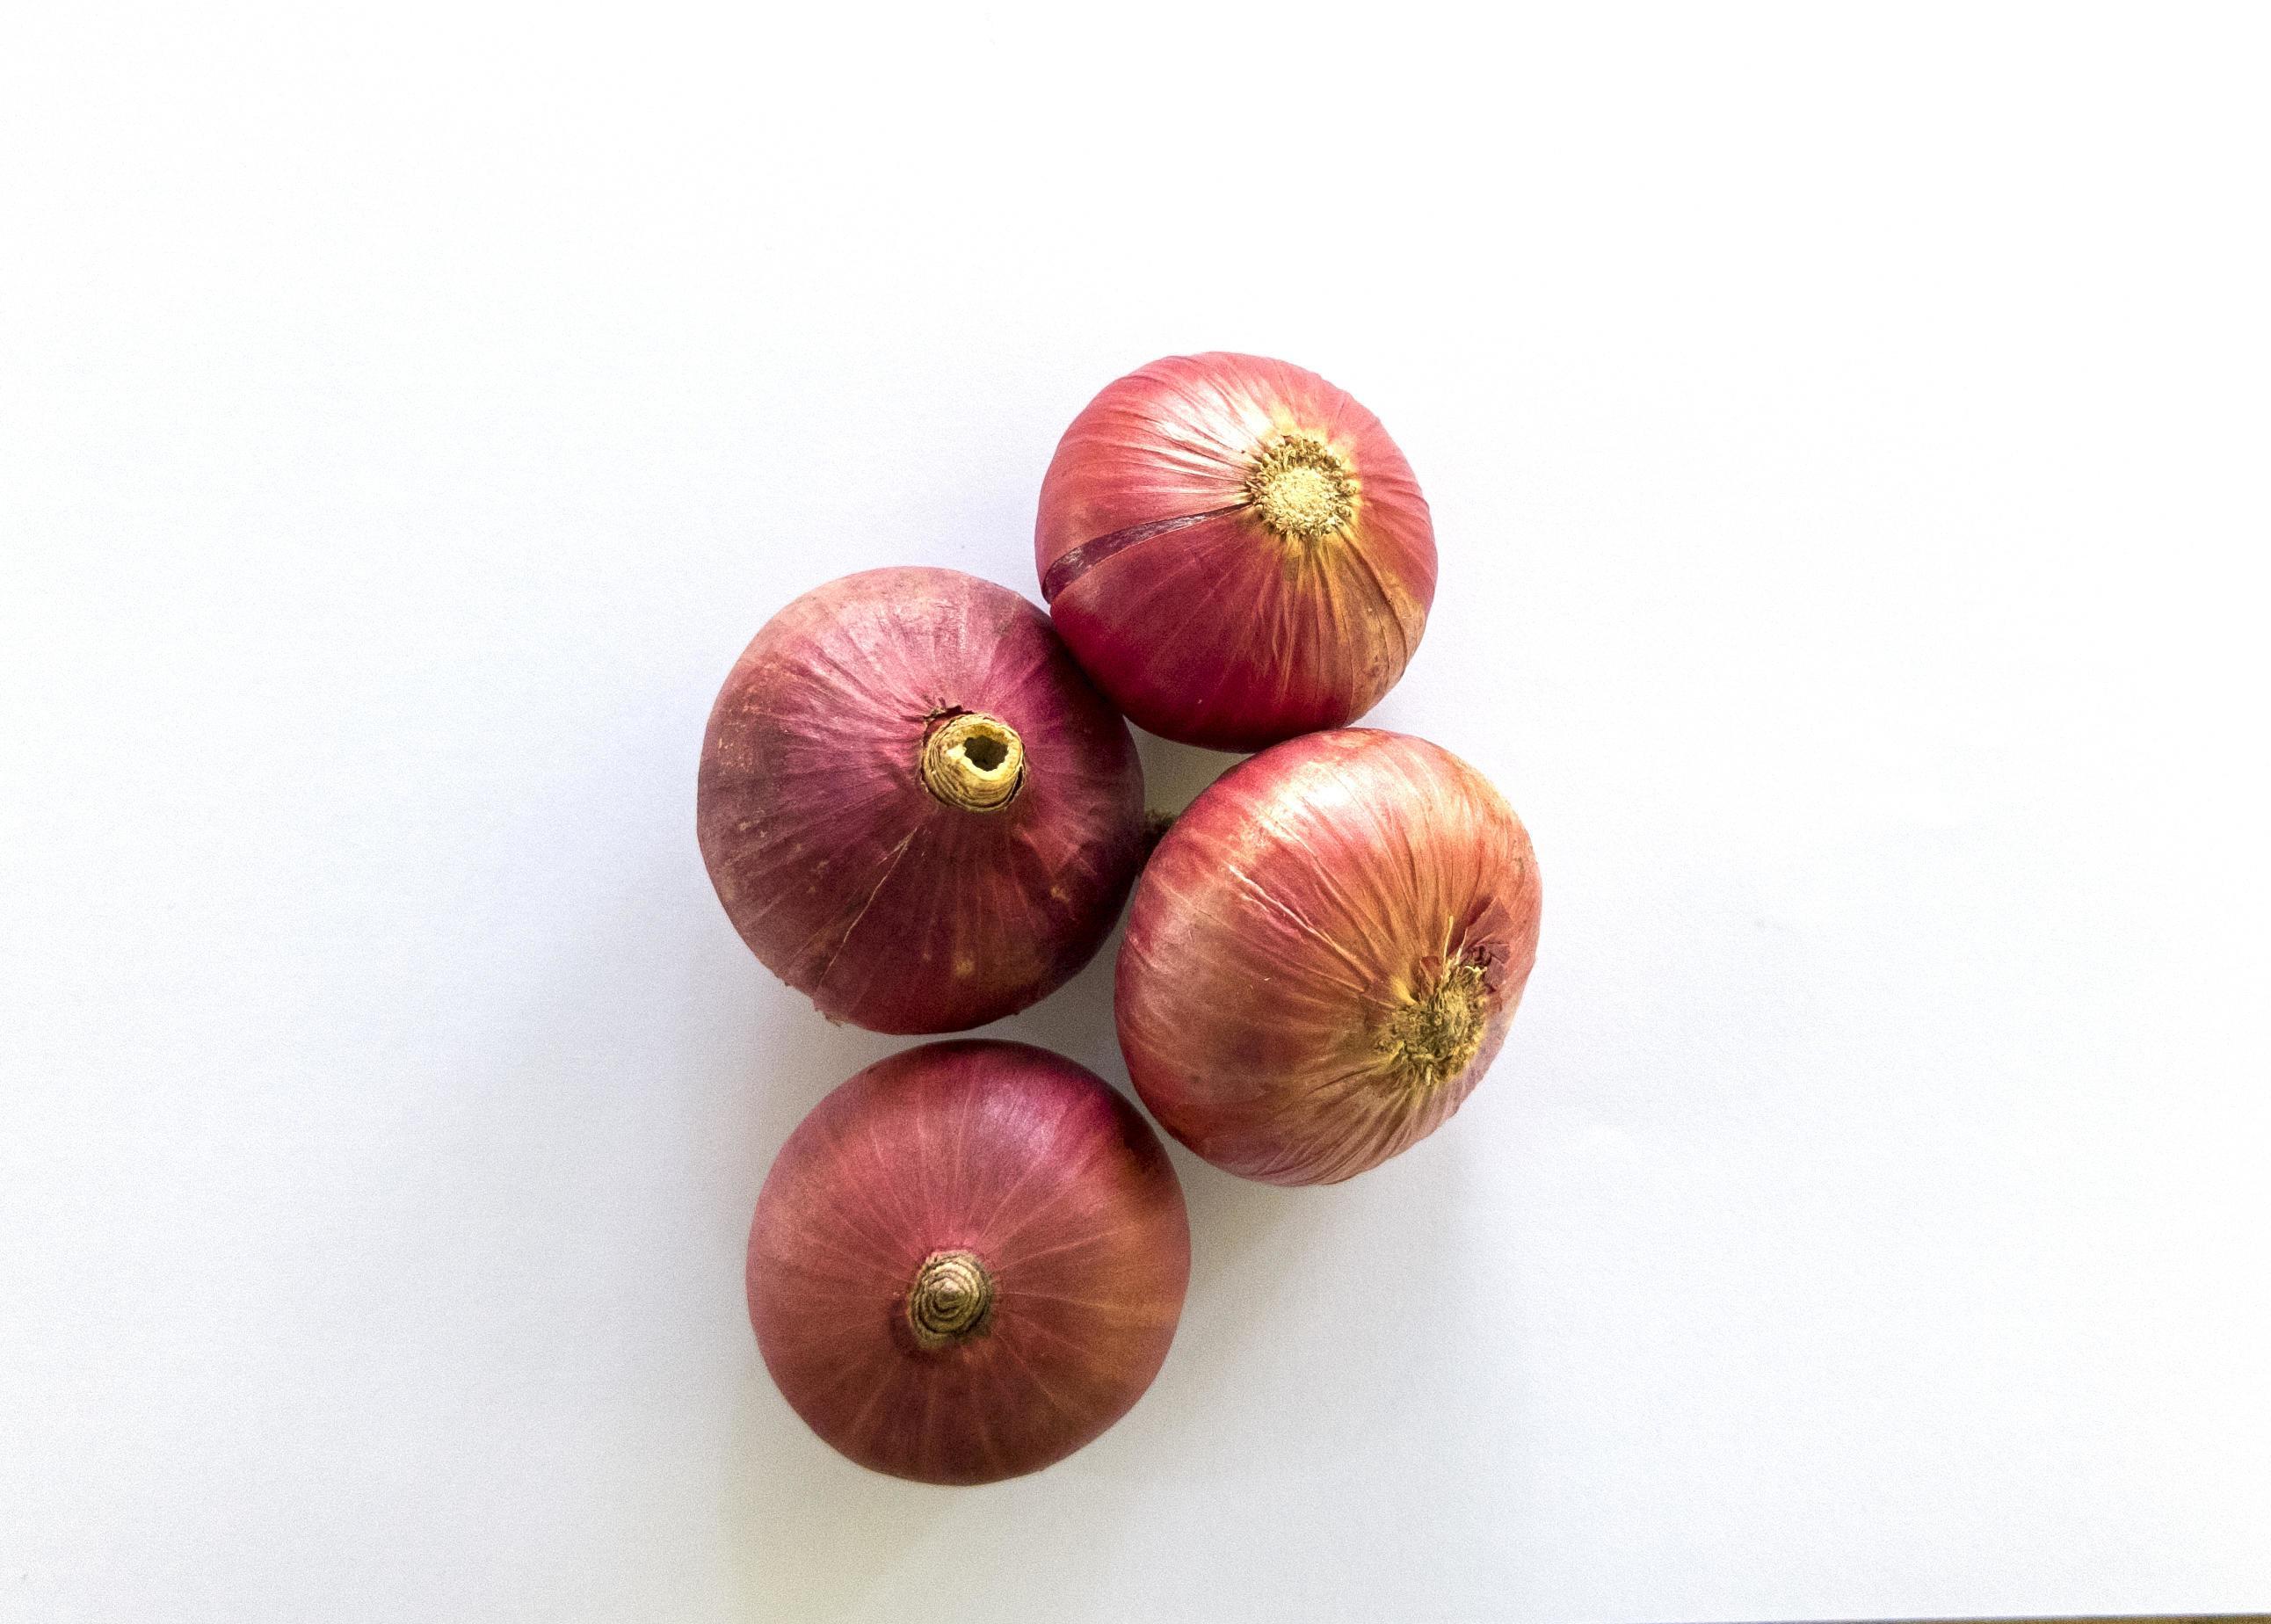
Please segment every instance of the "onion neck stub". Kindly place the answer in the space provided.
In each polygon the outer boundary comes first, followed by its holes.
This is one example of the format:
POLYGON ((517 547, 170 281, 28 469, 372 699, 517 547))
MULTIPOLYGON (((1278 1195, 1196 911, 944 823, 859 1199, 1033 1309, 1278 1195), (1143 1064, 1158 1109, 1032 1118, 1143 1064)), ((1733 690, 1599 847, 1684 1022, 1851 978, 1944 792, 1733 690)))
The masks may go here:
POLYGON ((963 1248, 932 1253, 920 1267, 908 1291, 905 1310, 908 1324, 917 1344, 928 1351, 957 1345, 984 1332, 989 1320, 994 1295, 993 1278, 975 1254, 963 1248))
POLYGON ((1403 995, 1375 1028, 1374 1041, 1391 1084, 1416 1098, 1429 1095, 1463 1073, 1479 1051, 1487 1028, 1492 998, 1481 965, 1456 960, 1441 976, 1403 995))
POLYGON ((934 797, 949 806, 973 812, 997 811, 1012 802, 1021 787, 1025 760, 1024 746, 1017 732, 996 718, 979 712, 959 712, 933 723, 920 751, 920 770, 923 785, 934 797))
POLYGON ((1264 526, 1288 542, 1314 543, 1346 525, 1354 516, 1358 483, 1347 461, 1319 437, 1291 433, 1275 441, 1258 456, 1244 483, 1244 495, 1253 512, 1264 526))

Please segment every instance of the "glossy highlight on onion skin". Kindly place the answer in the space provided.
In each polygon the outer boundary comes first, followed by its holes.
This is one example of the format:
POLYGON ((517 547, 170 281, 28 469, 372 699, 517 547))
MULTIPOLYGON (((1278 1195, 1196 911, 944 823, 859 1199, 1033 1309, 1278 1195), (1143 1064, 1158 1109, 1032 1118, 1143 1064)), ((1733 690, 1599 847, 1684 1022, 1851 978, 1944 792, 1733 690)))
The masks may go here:
POLYGON ((1234 1173, 1283 1185, 1337 1182, 1374 1167, 1438 1129, 1471 1093, 1502 1046, 1537 954, 1541 896, 1538 867, 1525 828, 1485 778, 1456 756, 1424 740, 1375 729, 1343 729, 1287 741, 1239 764, 1203 792, 1159 843, 1139 883, 1117 969, 1115 1011, 1120 1039, 1136 1091, 1163 1126, 1203 1158, 1234 1173))
POLYGON ((1066 430, 1044 480, 1036 533, 1036 561, 1052 616, 1085 668, 1133 722, 1169 740, 1245 751, 1356 719, 1396 684, 1418 644, 1434 592, 1437 563, 1429 510, 1404 458, 1370 411, 1314 372, 1264 357, 1214 354, 1160 360, 1106 386, 1066 430))
POLYGON ((906 567, 863 572, 827 584, 789 604, 756 635, 729 674, 711 717, 701 764, 697 813, 700 845, 721 903, 757 958, 831 1018, 894 1034, 961 1031, 1018 1011, 1061 984, 1091 958, 1115 921, 1144 852, 1142 772, 1129 733, 1035 607, 1009 590, 950 570, 906 567))
POLYGON ((1188 1280, 1190 1237, 1181 1189, 1160 1140, 1128 1101, 1074 1062, 1028 1046, 982 1039, 924 1044, 864 1069, 830 1093, 790 1136, 763 1186, 750 1234, 747 1280, 751 1318, 767 1368, 793 1408, 826 1441, 861 1466, 939 1485, 986 1483, 1042 1469, 1090 1442, 1128 1410, 1158 1374, 1173 1338, 1188 1280))

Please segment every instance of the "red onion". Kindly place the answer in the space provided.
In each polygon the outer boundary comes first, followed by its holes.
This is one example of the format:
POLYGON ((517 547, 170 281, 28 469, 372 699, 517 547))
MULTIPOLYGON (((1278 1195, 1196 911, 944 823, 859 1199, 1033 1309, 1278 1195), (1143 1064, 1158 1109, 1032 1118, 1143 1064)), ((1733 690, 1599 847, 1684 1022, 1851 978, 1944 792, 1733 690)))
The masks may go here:
POLYGON ((1418 737, 1351 728, 1290 741, 1239 764, 1203 792, 1161 841, 1141 876, 1117 970, 1118 1034, 1137 1091, 1163 1125, 1203 1158, 1237 1174, 1287 1185, 1338 1181, 1376 1166, 1436 1129, 1471 1091, 1501 1046, 1536 956, 1540 908, 1539 874, 1524 826, 1485 778, 1456 756, 1418 737))
POLYGON ((1038 1471, 1091 1441, 1133 1405, 1163 1364, 1180 1315, 1189 1270, 1189 1235, 1180 1187, 1161 1143, 1133 1106, 1082 1066, 1038 1048, 1000 1041, 963 1040, 920 1046, 863 1069, 830 1093, 791 1135, 769 1173, 757 1203, 747 1259, 749 1308, 763 1358, 786 1400, 823 1440, 862 1466, 926 1482, 973 1485, 1038 1471))
POLYGON ((1142 773, 1128 728, 1083 674, 1040 610, 1008 589, 942 568, 865 571, 823 585, 789 604, 756 636, 728 677, 710 720, 699 778, 698 837, 715 888, 737 928, 762 962, 830 1017, 887 1032, 940 1032, 976 1026, 1029 1006, 1077 972, 1109 933, 1144 851, 1142 773))
POLYGON ((1435 553, 1429 510, 1405 459, 1371 412, 1317 375, 1278 361, 1213 353, 1158 361, 1106 386, 1067 429, 1044 480, 1036 533, 1037 566, 1054 620, 1089 673, 1135 723, 1170 739, 1220 749, 1250 750, 1312 730, 1342 726, 1366 711, 1397 682, 1421 637, 1435 585, 1435 553))

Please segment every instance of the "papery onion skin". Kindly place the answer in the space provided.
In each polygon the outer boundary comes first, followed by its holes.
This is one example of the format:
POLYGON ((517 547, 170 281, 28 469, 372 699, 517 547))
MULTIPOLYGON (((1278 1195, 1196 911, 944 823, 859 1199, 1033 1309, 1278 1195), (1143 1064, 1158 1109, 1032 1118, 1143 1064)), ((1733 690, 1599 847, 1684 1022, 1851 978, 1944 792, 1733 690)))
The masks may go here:
POLYGON ((1537 862, 1524 826, 1485 778, 1456 756, 1422 739, 1373 729, 1343 729, 1287 741, 1237 765, 1201 794, 1159 843, 1139 882, 1117 968, 1115 1012, 1121 1044, 1136 1091, 1163 1126, 1205 1160, 1243 1176, 1286 1185, 1337 1182, 1374 1166, 1434 1131, 1470 1094, 1502 1046, 1537 954, 1541 896, 1537 862))
POLYGON ((831 1092, 790 1136, 763 1186, 750 1233, 747 1279, 751 1319, 766 1367, 793 1408, 826 1441, 858 1464, 890 1474, 941 1485, 987 1483, 1042 1469, 1085 1445, 1126 1412, 1154 1379, 1171 1345, 1188 1280, 1190 1237, 1180 1187, 1161 1142, 1132 1106, 1091 1073, 1065 1058, 1022 1044, 969 1039, 923 1045, 867 1068, 831 1092))
POLYGON ((1430 511, 1404 458, 1372 413, 1314 372, 1268 358, 1220 353, 1162 359, 1107 385, 1068 428, 1044 480, 1036 531, 1036 561, 1052 616, 1086 669, 1133 722, 1165 738, 1219 749, 1247 750, 1356 719, 1396 684, 1418 644, 1435 588, 1436 558, 1430 511))
POLYGON ((699 840, 717 894, 758 959, 831 1018, 894 1034, 962 1031, 1017 1011, 1061 985, 1091 958, 1115 921, 1144 851, 1142 772, 1127 726, 1085 677, 1041 611, 1010 590, 950 570, 905 567, 863 572, 827 584, 787 605, 749 643, 719 695, 703 749, 698 800, 699 840), (972 730, 1019 753, 988 774, 964 754, 972 730), (964 774, 968 804, 954 804, 935 787, 940 763, 964 774))

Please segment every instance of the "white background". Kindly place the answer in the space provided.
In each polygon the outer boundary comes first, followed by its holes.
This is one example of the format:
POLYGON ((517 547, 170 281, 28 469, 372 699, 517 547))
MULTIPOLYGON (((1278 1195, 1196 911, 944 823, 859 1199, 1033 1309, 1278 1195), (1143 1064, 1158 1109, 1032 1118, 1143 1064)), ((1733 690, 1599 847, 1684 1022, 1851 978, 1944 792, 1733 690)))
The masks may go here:
MULTIPOLYGON (((47 1620, 1654 1620, 2271 1606, 2271 1224, 2265 681, 2265 61, 2237 7, 1628 9, 846 8, 65 4, 8 9, 0 65, 0 1618, 47 1620), (1443 583, 1424 648, 1376 720, 1431 735, 1482 766, 1530 822, 1548 883, 1544 956, 1511 1044, 1464 1114, 1420 1150, 1336 1190, 1250 1187, 1181 1157, 1197 1256, 1182 1332, 1153 1392, 1095 1447, 1038 1479, 954 1493, 867 1476, 812 1439, 767 1382, 743 1318, 740 1250, 763 1170, 802 1111, 894 1040, 828 1027, 748 958, 710 894, 693 841, 694 756, 715 684, 766 615, 824 577, 899 561, 960 566, 1031 592, 1031 519, 1054 436, 1096 387, 1155 354, 1210 346, 1280 354, 1324 371, 1383 415, 1434 503, 1443 583)), ((1115 1079, 1107 958, 1008 1032, 1060 1047, 1115 1079)), ((1146 741, 1156 801, 1185 801, 1223 760, 1146 741)))

